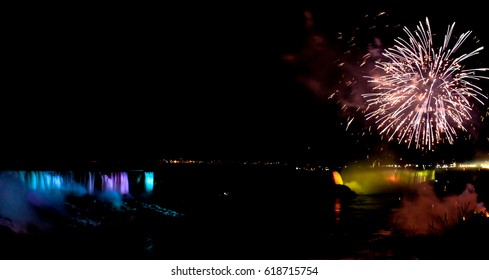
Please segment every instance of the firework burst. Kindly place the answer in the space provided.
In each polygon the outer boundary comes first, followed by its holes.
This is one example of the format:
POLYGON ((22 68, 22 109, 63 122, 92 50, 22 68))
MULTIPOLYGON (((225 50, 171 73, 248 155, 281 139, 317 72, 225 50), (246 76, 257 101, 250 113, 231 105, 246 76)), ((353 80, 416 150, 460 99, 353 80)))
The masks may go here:
POLYGON ((471 31, 463 33, 450 48, 450 42, 455 24, 449 25, 442 46, 435 49, 433 45, 433 37, 428 18, 426 18, 426 27, 420 22, 413 34, 406 26, 403 31, 408 35, 407 39, 397 38, 393 47, 386 49, 383 53, 383 59, 376 61, 375 70, 380 74, 368 76, 368 82, 373 84, 372 92, 362 94, 366 101, 365 119, 374 121, 381 135, 386 135, 388 141, 395 140, 401 143, 406 143, 409 147, 414 144, 416 148, 432 150, 436 144, 446 141, 452 145, 460 131, 466 131, 472 119, 472 110, 475 102, 483 104, 487 97, 482 92, 481 88, 471 82, 488 78, 477 73, 489 70, 489 68, 477 68, 465 69, 463 61, 476 55, 484 48, 481 47, 459 56, 454 55, 470 35, 471 31))

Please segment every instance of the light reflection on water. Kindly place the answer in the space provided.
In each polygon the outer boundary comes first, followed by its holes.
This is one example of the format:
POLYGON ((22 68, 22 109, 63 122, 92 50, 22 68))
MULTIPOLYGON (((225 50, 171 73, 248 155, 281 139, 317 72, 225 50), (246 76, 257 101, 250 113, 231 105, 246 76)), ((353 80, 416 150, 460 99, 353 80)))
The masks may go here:
POLYGON ((340 222, 341 218, 341 201, 338 197, 337 199, 336 197, 334 207, 335 214, 335 218, 336 222, 340 222))
POLYGON ((335 213, 338 224, 337 230, 342 231, 352 231, 352 234, 357 233, 374 233, 379 230, 388 230, 391 226, 391 219, 393 212, 399 205, 398 194, 386 194, 382 195, 360 195, 356 197, 351 201, 343 202, 338 198, 335 202, 335 213))
POLYGON ((335 199, 333 208, 331 209, 334 214, 334 223, 327 223, 322 229, 324 238, 318 242, 323 244, 322 249, 318 253, 318 258, 325 259, 340 259, 349 258, 354 255, 361 253, 368 255, 379 254, 388 254, 385 252, 374 252, 376 248, 372 248, 371 242, 380 238, 387 238, 391 235, 393 230, 392 217, 395 210, 400 204, 398 194, 383 194, 381 195, 360 195, 351 200, 335 199))

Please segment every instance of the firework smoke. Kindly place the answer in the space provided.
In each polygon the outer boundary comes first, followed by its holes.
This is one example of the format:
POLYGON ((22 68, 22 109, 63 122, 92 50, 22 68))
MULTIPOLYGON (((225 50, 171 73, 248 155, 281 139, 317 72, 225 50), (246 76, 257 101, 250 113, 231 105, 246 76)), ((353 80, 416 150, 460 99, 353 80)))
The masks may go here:
POLYGON ((440 199, 435 193, 432 186, 427 183, 424 183, 417 186, 417 196, 413 199, 404 199, 401 207, 394 213, 393 218, 394 222, 400 230, 413 235, 440 234, 451 228, 456 224, 465 220, 476 214, 487 211, 483 202, 479 202, 473 185, 468 183, 465 190, 461 194, 448 196, 440 199))

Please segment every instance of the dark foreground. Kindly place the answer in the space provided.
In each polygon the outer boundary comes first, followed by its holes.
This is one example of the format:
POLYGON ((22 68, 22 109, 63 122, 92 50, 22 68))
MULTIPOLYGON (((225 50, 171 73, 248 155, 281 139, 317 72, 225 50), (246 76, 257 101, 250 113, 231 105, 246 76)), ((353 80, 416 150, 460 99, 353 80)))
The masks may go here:
POLYGON ((192 176, 188 176, 188 170, 175 168, 159 178, 151 195, 139 194, 124 196, 121 204, 116 206, 95 196, 67 196, 62 210, 51 208, 36 208, 36 213, 50 226, 27 225, 25 233, 16 233, 8 225, 11 221, 5 217, 0 217, 0 258, 5 259, 173 259, 346 259, 488 259, 489 254, 489 220, 484 216, 476 215, 439 235, 425 236, 410 235, 396 231, 388 216, 392 208, 398 206, 394 200, 382 200, 389 205, 356 220, 351 220, 352 208, 358 198, 344 186, 334 184, 328 172, 297 172, 275 168, 246 170, 227 168, 192 170, 192 176), (341 224, 339 220, 339 204, 342 209, 341 224), (379 219, 383 224, 375 224, 379 219))

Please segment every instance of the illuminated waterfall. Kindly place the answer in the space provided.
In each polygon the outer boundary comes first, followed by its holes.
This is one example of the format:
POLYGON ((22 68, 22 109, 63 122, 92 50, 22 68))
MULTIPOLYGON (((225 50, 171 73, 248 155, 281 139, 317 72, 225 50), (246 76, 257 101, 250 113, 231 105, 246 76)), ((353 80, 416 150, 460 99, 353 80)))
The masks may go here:
POLYGON ((402 191, 408 188, 412 189, 421 183, 431 181, 435 179, 435 170, 422 170, 406 169, 384 168, 346 168, 342 170, 342 177, 345 185, 349 187, 358 194, 371 194, 402 191))
MULTIPOLYGON (((95 194, 99 191, 107 191, 116 192, 122 194, 126 194, 130 193, 130 177, 129 172, 94 172, 90 171, 77 173, 73 172, 43 171, 8 171, 20 180, 28 189, 38 191, 54 191, 71 192, 75 191, 79 193, 82 191, 91 195, 95 194)), ((144 190, 147 192, 152 192, 154 187, 154 172, 142 172, 144 176, 144 190)))
POLYGON ((144 175, 145 188, 146 192, 150 192, 153 191, 154 183, 154 172, 145 172, 144 175))
POLYGON ((29 189, 41 191, 72 191, 81 185, 75 181, 74 177, 72 172, 64 173, 52 171, 18 171, 17 175, 22 182, 27 185, 29 189))
POLYGON ((95 177, 96 177, 92 172, 88 172, 85 177, 84 186, 85 184, 88 194, 93 194, 95 190, 95 177))
POLYGON ((110 172, 112 173, 102 175, 102 191, 115 191, 122 194, 126 194, 129 193, 129 184, 128 173, 126 172, 110 172))
POLYGON ((334 170, 332 174, 333 176, 333 180, 335 184, 340 185, 344 185, 343 180, 339 172, 335 171, 334 170))

